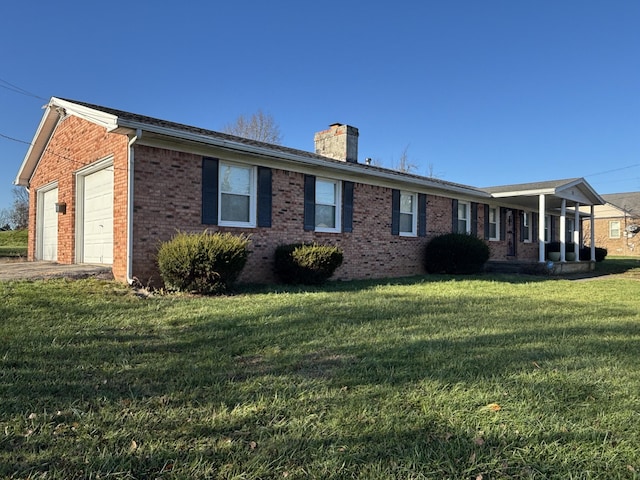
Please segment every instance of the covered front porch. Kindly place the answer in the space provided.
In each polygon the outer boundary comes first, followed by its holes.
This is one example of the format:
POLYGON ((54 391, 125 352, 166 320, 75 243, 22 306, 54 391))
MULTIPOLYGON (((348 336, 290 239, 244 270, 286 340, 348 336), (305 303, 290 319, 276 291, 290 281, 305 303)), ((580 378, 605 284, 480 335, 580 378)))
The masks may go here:
MULTIPOLYGON (((521 209, 531 243, 538 242, 538 254, 537 263, 548 269, 550 273, 564 273, 592 270, 596 259, 594 229, 594 205, 601 205, 605 202, 583 178, 568 179, 484 188, 498 201, 503 201, 511 206, 516 205, 521 209), (590 222, 590 236, 589 241, 590 253, 589 258, 580 259, 580 251, 586 242, 581 236, 583 219, 590 222), (549 258, 549 246, 559 244, 558 254, 549 258), (579 207, 589 207, 589 214, 582 213, 579 207)), ((519 259, 515 262, 534 263, 536 259, 519 259)))

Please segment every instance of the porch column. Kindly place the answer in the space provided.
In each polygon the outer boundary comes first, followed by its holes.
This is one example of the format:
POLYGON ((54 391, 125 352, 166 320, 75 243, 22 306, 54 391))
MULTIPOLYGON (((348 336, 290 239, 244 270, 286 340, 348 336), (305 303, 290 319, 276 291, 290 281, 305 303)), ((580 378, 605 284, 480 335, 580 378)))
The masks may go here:
POLYGON ((595 206, 591 204, 590 209, 590 260, 594 263, 596 258, 595 255, 595 224, 594 220, 595 216, 595 206))
POLYGON ((575 210, 574 225, 574 229, 572 237, 573 239, 574 245, 575 261, 580 261, 580 254, 579 256, 580 248, 580 233, 579 229, 580 221, 579 209, 580 205, 577 201, 574 206, 575 210))
POLYGON ((539 198, 539 208, 538 231, 539 255, 539 262, 545 262, 545 243, 544 239, 545 227, 545 213, 546 209, 545 202, 545 195, 540 193, 539 198))
POLYGON ((560 261, 565 263, 566 259, 566 203, 566 199, 562 199, 561 207, 560 226, 560 261))

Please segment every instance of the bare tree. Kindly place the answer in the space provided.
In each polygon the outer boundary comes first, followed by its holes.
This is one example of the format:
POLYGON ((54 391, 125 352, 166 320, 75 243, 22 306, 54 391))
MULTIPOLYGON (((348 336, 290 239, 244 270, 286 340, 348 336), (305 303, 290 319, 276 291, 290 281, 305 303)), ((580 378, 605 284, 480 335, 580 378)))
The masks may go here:
POLYGON ((226 124, 223 128, 223 132, 234 135, 273 144, 281 144, 282 138, 279 127, 272 116, 259 110, 248 118, 241 114, 233 123, 226 124))
POLYGON ((23 229, 28 227, 29 215, 29 195, 26 189, 19 187, 13 187, 12 192, 14 198, 12 206, 10 209, 5 209, 0 212, 0 216, 2 225, 9 224, 15 229, 23 229))
POLYGON ((400 156, 399 160, 395 166, 395 170, 406 173, 411 173, 417 169, 417 165, 411 162, 408 155, 408 151, 409 145, 407 145, 404 149, 400 156))
POLYGON ((440 178, 441 174, 435 170, 435 166, 433 163, 429 163, 427 167, 427 176, 430 178, 440 178))

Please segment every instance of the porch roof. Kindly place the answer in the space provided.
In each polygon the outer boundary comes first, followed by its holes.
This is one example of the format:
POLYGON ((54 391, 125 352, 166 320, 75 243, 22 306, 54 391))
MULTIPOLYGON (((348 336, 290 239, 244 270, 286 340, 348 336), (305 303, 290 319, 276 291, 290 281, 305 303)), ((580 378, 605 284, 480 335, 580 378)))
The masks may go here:
POLYGON ((538 211, 540 195, 545 195, 545 203, 548 211, 560 210, 563 199, 567 201, 567 207, 572 208, 575 202, 588 206, 595 205, 603 205, 605 201, 589 184, 584 178, 573 178, 547 181, 489 187, 482 188, 494 197, 507 200, 511 203, 518 204, 527 210, 538 211))

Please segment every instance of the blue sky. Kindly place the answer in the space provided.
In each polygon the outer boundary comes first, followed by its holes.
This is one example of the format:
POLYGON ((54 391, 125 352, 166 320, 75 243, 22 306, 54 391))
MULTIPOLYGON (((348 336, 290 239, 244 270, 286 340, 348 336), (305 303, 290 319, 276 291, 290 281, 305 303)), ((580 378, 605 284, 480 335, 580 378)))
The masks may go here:
POLYGON ((285 146, 313 151, 313 134, 338 121, 360 129, 359 160, 370 157, 391 168, 406 149, 415 172, 477 187, 584 176, 599 193, 640 191, 640 2, 636 0, 466 0, 302 2, 298 0, 258 0, 157 2, 116 0, 109 2, 24 0, 5 4, 0 21, 0 208, 10 207, 12 183, 30 142, 42 115, 41 107, 52 96, 74 99, 216 130, 243 114, 249 115, 259 109, 271 114, 280 126, 285 146))

